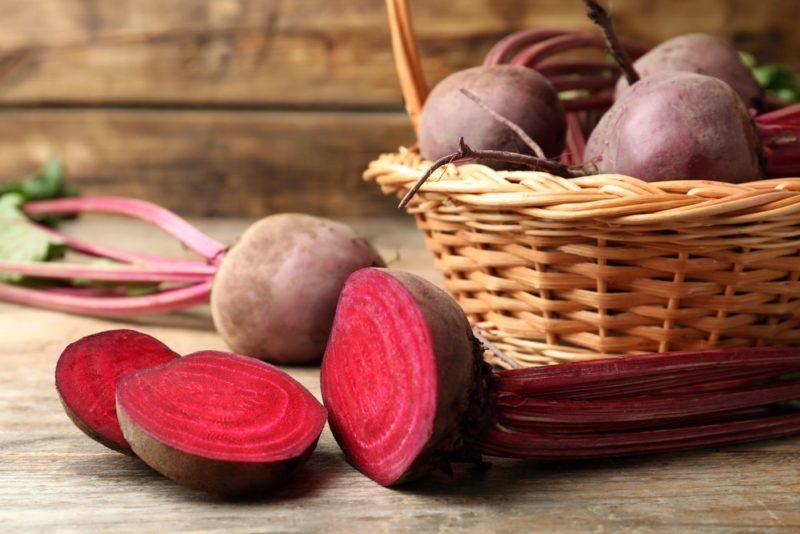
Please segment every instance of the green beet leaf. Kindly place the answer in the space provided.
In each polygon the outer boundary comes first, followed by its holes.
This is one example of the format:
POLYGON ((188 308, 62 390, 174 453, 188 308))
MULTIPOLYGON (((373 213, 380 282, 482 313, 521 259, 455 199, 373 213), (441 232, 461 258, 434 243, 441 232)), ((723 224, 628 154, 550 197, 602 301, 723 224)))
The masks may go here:
MULTIPOLYGON (((40 229, 29 220, 21 210, 21 206, 25 199, 21 194, 11 192, 0 196, 0 261, 21 262, 46 261, 63 255, 65 248, 61 240, 40 229)), ((17 282, 22 279, 21 275, 0 273, 0 280, 6 281, 17 282)))

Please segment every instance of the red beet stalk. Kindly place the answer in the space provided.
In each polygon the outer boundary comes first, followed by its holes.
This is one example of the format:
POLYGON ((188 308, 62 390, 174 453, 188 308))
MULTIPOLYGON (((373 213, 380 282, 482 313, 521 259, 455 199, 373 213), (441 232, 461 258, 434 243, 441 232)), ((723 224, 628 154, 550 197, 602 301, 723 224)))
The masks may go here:
POLYGON ((800 413, 791 413, 775 416, 759 417, 712 424, 629 432, 616 432, 574 435, 528 432, 508 429, 499 425, 494 426, 477 446, 481 453, 495 456, 531 459, 583 459, 613 457, 677 451, 788 436, 800 433, 800 413))
POLYGON ((766 160, 766 174, 771 177, 800 177, 800 103, 777 110, 759 115, 755 120, 766 160))
POLYGON ((23 205, 26 215, 63 215, 81 213, 99 213, 128 216, 153 224, 178 240, 186 247, 200 256, 201 260, 184 260, 130 252, 91 244, 37 224, 39 229, 74 252, 91 257, 112 260, 114 264, 98 264, 55 262, 0 262, 0 273, 22 275, 26 277, 50 280, 109 282, 115 285, 148 283, 158 286, 154 292, 139 296, 127 296, 124 291, 106 291, 90 288, 67 288, 30 287, 16 284, 0 283, 0 299, 45 308, 68 312, 101 316, 125 316, 134 314, 176 311, 208 301, 212 280, 225 253, 226 247, 170 211, 145 201, 114 197, 85 197, 31 202, 23 205))

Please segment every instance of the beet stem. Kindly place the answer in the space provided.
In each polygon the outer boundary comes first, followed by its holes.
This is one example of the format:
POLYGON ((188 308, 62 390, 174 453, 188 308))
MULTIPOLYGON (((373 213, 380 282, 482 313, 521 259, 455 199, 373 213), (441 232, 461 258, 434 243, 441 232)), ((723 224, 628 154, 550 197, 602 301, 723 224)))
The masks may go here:
POLYGON ((461 88, 460 92, 488 113, 497 121, 506 126, 516 134, 533 152, 538 158, 546 159, 546 155, 539 145, 518 125, 506 117, 492 109, 476 95, 467 89, 461 88))
POLYGON ((115 197, 84 197, 28 202, 22 208, 27 215, 59 215, 81 213, 105 213, 130 216, 152 223, 177 239, 187 247, 210 262, 215 263, 219 262, 226 249, 225 245, 211 238, 189 223, 168 210, 156 205, 145 201, 115 197))
POLYGON ((628 397, 620 399, 573 400, 521 399, 517 402, 507 398, 499 400, 497 407, 499 417, 528 422, 563 423, 567 424, 639 421, 653 423, 679 418, 692 417, 772 404, 800 397, 800 381, 778 381, 773 383, 717 392, 703 392, 694 394, 652 397, 628 397))
POLYGON ((129 264, 144 264, 150 266, 156 266, 164 268, 172 268, 185 266, 200 270, 202 268, 206 269, 208 274, 212 275, 216 272, 216 268, 200 261, 171 258, 167 258, 115 249, 91 244, 65 234, 49 227, 32 222, 37 228, 55 238, 72 250, 92 257, 103 258, 129 264))
POLYGON ((717 445, 724 445, 791 435, 800 432, 800 413, 768 417, 762 417, 715 424, 629 432, 570 435, 517 431, 498 426, 492 429, 477 446, 482 452, 491 455, 518 458, 539 459, 578 458, 595 458, 634 455, 646 453, 667 452, 717 445))
POLYGON ((211 291, 211 280, 191 285, 162 291, 142 296, 129 297, 125 296, 99 297, 82 296, 28 288, 0 282, 0 299, 31 306, 79 314, 109 317, 151 313, 159 313, 180 310, 195 305, 207 302, 211 291))
POLYGON ((766 172, 769 177, 800 176, 800 103, 757 116, 755 120, 757 130, 766 158, 766 172))
POLYGON ((611 420, 599 422, 580 423, 546 422, 534 422, 520 421, 500 416, 497 422, 510 430, 556 434, 585 434, 606 433, 650 429, 662 429, 677 428, 702 424, 711 424, 738 421, 747 418, 778 415, 786 412, 773 405, 768 405, 694 416, 679 417, 657 421, 640 420, 636 421, 621 421, 611 420))
POLYGON ((800 352, 797 348, 785 347, 763 347, 755 351, 750 348, 731 348, 724 350, 687 351, 646 355, 639 355, 602 359, 551 366, 499 371, 497 375, 501 388, 509 392, 530 394, 540 391, 551 391, 566 387, 574 387, 589 384, 596 386, 602 381, 628 380, 639 377, 655 377, 656 373, 700 372, 725 368, 734 370, 761 369, 766 365, 800 367, 800 352))
POLYGON ((508 58, 512 54, 521 48, 548 39, 570 33, 565 30, 549 29, 536 29, 526 29, 510 34, 499 41, 491 48, 484 61, 484 66, 493 66, 503 64, 508 58))
POLYGON ((785 365, 775 366, 762 365, 750 370, 745 368, 735 367, 719 369, 691 370, 673 373, 657 373, 653 376, 627 377, 617 380, 599 380, 595 383, 580 383, 576 386, 550 384, 550 389, 536 387, 536 381, 526 385, 518 384, 511 386, 498 381, 500 393, 510 393, 530 398, 566 398, 576 400, 582 399, 617 398, 626 396, 648 394, 657 395, 678 393, 683 389, 709 384, 710 382, 735 378, 750 380, 758 377, 765 379, 780 376, 797 368, 785 365), (512 387, 516 390, 512 392, 512 387))
POLYGON ((436 160, 431 166, 406 194, 397 207, 404 208, 411 200, 428 179, 436 170, 445 165, 458 161, 471 160, 502 161, 526 166, 534 170, 544 172, 563 177, 575 177, 584 175, 581 171, 572 170, 558 162, 529 155, 505 151, 489 150, 474 150, 465 143, 462 137, 459 141, 460 147, 458 151, 436 160))
POLYGON ((640 76, 633 66, 631 59, 621 44, 613 26, 613 22, 607 11, 595 0, 583 0, 587 10, 587 16, 602 29, 607 45, 611 53, 623 72, 630 86, 640 80, 640 76))
MULTIPOLYGON (((513 65, 525 66, 537 69, 544 60, 562 52, 582 47, 591 47, 607 49, 607 43, 603 36, 599 36, 591 33, 573 33, 548 39, 530 46, 520 51, 508 62, 513 65)), ((632 50, 636 57, 644 54, 648 49, 630 40, 626 40, 627 48, 632 50)))
POLYGON ((163 282, 190 283, 207 281, 214 275, 205 272, 205 265, 198 265, 202 268, 198 273, 191 265, 173 269, 165 269, 160 267, 77 264, 58 262, 6 262, 0 261, 0 273, 10 273, 39 278, 84 279, 103 281, 128 282, 163 282))
POLYGON ((580 120, 574 111, 567 113, 567 122, 568 126, 567 135, 567 144, 570 154, 570 164, 578 166, 582 164, 582 156, 585 149, 586 140, 581 127, 580 120))

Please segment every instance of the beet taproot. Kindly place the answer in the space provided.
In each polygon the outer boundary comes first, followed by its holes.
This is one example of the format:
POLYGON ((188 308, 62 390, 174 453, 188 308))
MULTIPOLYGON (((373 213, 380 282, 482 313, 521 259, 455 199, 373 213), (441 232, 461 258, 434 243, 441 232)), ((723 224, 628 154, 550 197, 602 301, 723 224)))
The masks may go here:
POLYGON ((652 181, 698 179, 740 183, 763 178, 760 144, 753 120, 738 95, 722 80, 704 75, 678 72, 644 78, 634 84, 605 114, 589 137, 584 153, 584 164, 594 166, 598 173, 616 173, 652 181))
MULTIPOLYGON (((710 35, 699 33, 691 33, 678 36, 663 42, 636 60, 632 65, 642 78, 676 72, 687 72, 711 76, 725 81, 740 97, 746 106, 761 111, 763 107, 764 93, 751 71, 742 61, 738 52, 730 45, 710 35)), ((621 77, 618 82, 616 90, 617 99, 626 93, 630 86, 625 78, 621 77)))
POLYGON ((329 220, 302 214, 281 214, 264 218, 249 228, 226 255, 215 277, 211 293, 211 308, 216 328, 234 352, 284 364, 303 364, 318 361, 324 352, 339 294, 346 278, 353 272, 363 267, 384 265, 380 256, 369 244, 346 225, 329 220))
POLYGON ((136 455, 161 474, 187 487, 227 496, 234 496, 267 489, 284 482, 305 462, 315 448, 326 419, 326 410, 304 387, 283 371, 254 358, 214 351, 195 353, 162 365, 126 375, 117 386, 116 404, 122 432, 136 455))
POLYGON ((173 361, 179 356, 160 341, 148 335, 131 330, 121 329, 102 332, 82 338, 66 347, 57 363, 55 373, 55 385, 66 413, 79 429, 96 441, 116 451, 131 454, 131 449, 120 428, 115 406, 116 385, 125 374, 173 361))
POLYGON ((474 396, 483 367, 482 356, 466 318, 456 302, 444 292, 419 277, 396 270, 365 269, 356 272, 348 280, 342 292, 330 340, 322 363, 321 382, 323 401, 329 412, 331 430, 348 459, 365 474, 382 485, 391 486, 418 477, 447 462, 460 453, 464 428, 471 426, 470 417, 480 414, 480 404, 474 396))
POLYGON ((475 67, 453 73, 435 86, 426 100, 421 113, 419 139, 421 153, 426 159, 435 160, 457 151, 462 136, 475 150, 494 150, 533 154, 533 150, 513 131, 490 116, 487 112, 464 95, 462 90, 469 91, 493 111, 520 127, 541 149, 547 157, 558 157, 564 149, 566 132, 566 116, 556 91, 542 75, 530 68, 505 65, 475 67))

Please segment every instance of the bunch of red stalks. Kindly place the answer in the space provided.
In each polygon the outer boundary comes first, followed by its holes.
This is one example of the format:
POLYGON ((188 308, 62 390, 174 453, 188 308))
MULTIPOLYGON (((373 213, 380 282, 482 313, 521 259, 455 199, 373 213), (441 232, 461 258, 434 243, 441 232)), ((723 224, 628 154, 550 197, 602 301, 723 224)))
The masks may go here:
POLYGON ((42 225, 36 225, 39 229, 70 250, 90 257, 111 260, 109 264, 93 264, 56 262, 0 262, 0 273, 16 274, 31 278, 66 281, 64 285, 28 286, 0 283, 0 299, 67 312, 100 316, 118 316, 175 311, 206 302, 209 298, 213 278, 226 252, 226 246, 205 234, 189 223, 166 209, 145 201, 115 197, 85 197, 29 202, 23 206, 24 213, 30 217, 87 213, 96 213, 129 216, 153 224, 172 236, 188 249, 200 256, 201 260, 185 260, 131 252, 89 243, 42 225), (153 284, 156 288, 147 294, 128 297, 124 284, 153 284), (77 287, 71 283, 77 280, 88 280, 108 283, 108 287, 77 287))
POLYGON ((495 411, 497 423, 481 442, 480 451, 492 455, 531 458, 584 458, 662 452, 784 436, 800 432, 800 414, 781 402, 800 397, 800 381, 790 374, 800 372, 800 358, 796 349, 764 348, 744 348, 627 357, 535 368, 500 371, 492 375, 497 392, 495 411))

